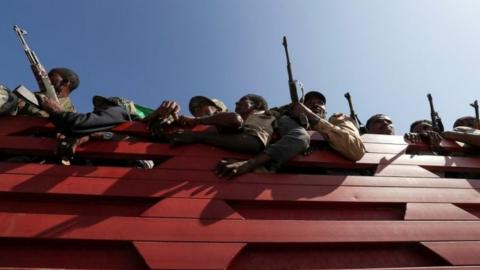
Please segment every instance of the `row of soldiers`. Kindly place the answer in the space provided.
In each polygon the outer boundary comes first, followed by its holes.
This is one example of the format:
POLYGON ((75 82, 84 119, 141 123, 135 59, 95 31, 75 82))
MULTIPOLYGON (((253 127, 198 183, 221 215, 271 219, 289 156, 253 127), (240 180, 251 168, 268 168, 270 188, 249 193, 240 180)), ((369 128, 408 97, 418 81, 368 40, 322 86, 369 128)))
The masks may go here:
MULTIPOLYGON (((126 121, 144 121, 150 128, 153 138, 170 141, 174 145, 197 143, 205 143, 230 150, 255 154, 251 159, 241 161, 223 160, 219 162, 216 172, 221 177, 231 178, 248 172, 261 170, 276 171, 287 161, 296 155, 309 152, 310 136, 307 130, 314 130, 321 134, 330 147, 352 161, 360 160, 366 151, 362 142, 357 124, 351 117, 338 112, 326 119, 326 97, 316 90, 306 93, 301 102, 295 102, 281 107, 271 108, 263 97, 255 94, 248 94, 237 100, 234 112, 229 112, 221 100, 200 96, 193 97, 189 104, 190 116, 181 113, 179 105, 173 101, 164 101, 154 112, 146 113, 143 108, 124 98, 93 96, 93 111, 88 113, 77 113, 69 96, 78 86, 80 81, 78 75, 72 70, 65 68, 54 68, 48 74, 60 102, 57 102, 41 93, 36 94, 38 105, 19 91, 10 91, 5 87, 0 88, 0 113, 4 115, 29 115, 49 118, 55 125, 60 133, 59 151, 66 165, 74 155, 76 147, 91 140, 130 140, 135 138, 120 136, 110 131, 113 127, 126 121), (194 132, 190 128, 199 124, 215 126, 216 132, 194 132), (179 127, 175 132, 165 134, 165 127, 172 125, 179 127), (299 120, 306 117, 306 122, 299 120)), ((455 122, 454 131, 440 133, 434 130, 430 121, 424 120, 414 122, 411 127, 411 132, 405 135, 406 139, 413 142, 424 141, 429 142, 433 152, 439 149, 442 138, 452 139, 479 146, 474 117, 464 117, 455 122)), ((395 131, 392 120, 384 114, 373 115, 367 122, 364 133, 394 135, 395 131)), ((149 168, 154 167, 153 161, 139 160, 140 167, 149 168)))

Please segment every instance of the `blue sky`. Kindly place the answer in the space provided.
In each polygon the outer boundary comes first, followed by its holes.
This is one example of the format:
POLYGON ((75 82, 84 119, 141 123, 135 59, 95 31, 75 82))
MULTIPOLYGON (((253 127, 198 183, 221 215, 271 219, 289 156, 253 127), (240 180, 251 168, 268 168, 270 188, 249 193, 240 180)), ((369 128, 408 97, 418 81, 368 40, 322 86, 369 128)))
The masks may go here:
POLYGON ((288 37, 294 77, 304 83, 306 89, 321 90, 327 97, 327 109, 329 113, 349 111, 343 95, 348 89, 353 96, 357 112, 364 123, 374 113, 386 113, 393 118, 398 134, 405 132, 413 120, 430 118, 426 93, 431 93, 446 127, 450 127, 457 117, 473 114, 473 109, 467 105, 477 98, 480 84, 480 2, 459 0, 385 1, 336 0, 328 1, 253 1, 178 1, 74 0, 70 1, 48 0, 39 1, 3 0, 0 4, 0 60, 0 82, 12 88, 22 83, 32 90, 36 88, 27 60, 11 27, 16 24, 30 31, 27 40, 47 68, 62 66, 74 69, 81 78, 80 88, 71 95, 78 111, 91 111, 91 97, 97 94, 108 96, 123 96, 143 105, 155 107, 165 99, 172 99, 179 102, 184 112, 188 115, 188 99, 194 95, 205 95, 222 99, 233 110, 235 100, 252 91, 266 97, 271 106, 282 105, 289 101, 285 56, 281 42, 284 34, 288 37))

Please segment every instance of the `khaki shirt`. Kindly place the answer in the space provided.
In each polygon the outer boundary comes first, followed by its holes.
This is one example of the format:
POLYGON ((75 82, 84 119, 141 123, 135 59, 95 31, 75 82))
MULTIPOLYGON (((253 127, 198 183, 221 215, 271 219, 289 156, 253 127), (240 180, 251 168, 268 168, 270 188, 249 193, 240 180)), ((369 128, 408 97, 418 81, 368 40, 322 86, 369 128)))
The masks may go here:
POLYGON ((245 133, 257 137, 266 147, 271 139, 273 134, 276 122, 276 117, 269 111, 261 111, 254 113, 250 114, 244 122, 243 129, 245 133))
POLYGON ((359 132, 351 118, 341 113, 335 113, 330 117, 328 121, 322 119, 311 128, 319 132, 320 132, 325 139, 330 145, 334 149, 350 160, 356 161, 362 158, 366 150, 364 145, 361 140, 359 132))
POLYGON ((69 112, 76 112, 76 110, 73 103, 69 97, 65 97, 63 98, 59 98, 60 105, 64 111, 69 112))

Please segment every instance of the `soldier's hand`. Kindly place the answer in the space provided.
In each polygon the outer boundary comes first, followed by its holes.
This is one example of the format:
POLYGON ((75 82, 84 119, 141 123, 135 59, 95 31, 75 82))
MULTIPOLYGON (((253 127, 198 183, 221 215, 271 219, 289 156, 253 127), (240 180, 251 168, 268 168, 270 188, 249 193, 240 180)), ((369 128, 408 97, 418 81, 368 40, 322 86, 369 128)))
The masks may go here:
POLYGON ((148 122, 149 123, 152 121, 165 119, 171 115, 174 119, 174 120, 178 120, 178 114, 180 111, 180 106, 174 101, 170 101, 166 100, 162 102, 162 103, 157 109, 144 119, 143 120, 144 122, 148 122))
POLYGON ((39 94, 37 95, 41 108, 49 113, 60 112, 64 111, 63 110, 61 106, 55 101, 42 94, 39 94))
POLYGON ((406 140, 414 144, 417 144, 422 142, 422 139, 420 134, 418 133, 405 133, 404 138, 406 140))
POLYGON ((314 112, 311 111, 311 110, 302 103, 298 102, 295 102, 291 104, 291 111, 292 115, 296 117, 300 117, 300 115, 307 115, 314 112))
POLYGON ((42 69, 41 67, 36 65, 32 65, 31 67, 33 72, 36 74, 40 75, 41 76, 48 76, 48 72, 47 74, 46 70, 42 69))
POLYGON ((429 130, 431 131, 426 131, 426 133, 429 143, 430 149, 435 152, 437 152, 441 151, 441 147, 440 144, 443 139, 443 137, 437 132, 433 131, 429 130))
POLYGON ((217 165, 215 169, 215 174, 220 178, 224 178, 228 180, 229 180, 237 176, 250 172, 254 169, 251 164, 248 160, 244 161, 243 161, 221 160, 217 165))
POLYGON ((70 165, 70 160, 72 160, 77 148, 79 144, 79 139, 75 138, 63 137, 65 138, 60 139, 58 145, 57 144, 56 154, 60 156, 61 162, 64 165, 70 165))

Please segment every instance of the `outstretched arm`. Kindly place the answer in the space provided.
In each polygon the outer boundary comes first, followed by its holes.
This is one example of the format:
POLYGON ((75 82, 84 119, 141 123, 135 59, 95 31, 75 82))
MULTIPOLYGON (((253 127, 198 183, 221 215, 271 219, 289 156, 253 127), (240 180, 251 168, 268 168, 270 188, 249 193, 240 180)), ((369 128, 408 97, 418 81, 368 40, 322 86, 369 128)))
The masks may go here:
POLYGON ((233 130, 237 130, 242 128, 244 124, 244 120, 239 114, 232 112, 224 112, 218 113, 213 115, 200 117, 196 117, 180 116, 179 121, 181 125, 191 126, 200 125, 198 124, 207 125, 211 125, 220 128, 225 128, 233 130))
POLYGON ((480 131, 475 129, 464 127, 458 127, 453 131, 446 131, 442 133, 443 137, 449 139, 465 143, 479 147, 480 147, 480 131))

